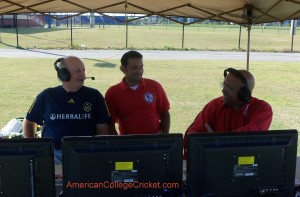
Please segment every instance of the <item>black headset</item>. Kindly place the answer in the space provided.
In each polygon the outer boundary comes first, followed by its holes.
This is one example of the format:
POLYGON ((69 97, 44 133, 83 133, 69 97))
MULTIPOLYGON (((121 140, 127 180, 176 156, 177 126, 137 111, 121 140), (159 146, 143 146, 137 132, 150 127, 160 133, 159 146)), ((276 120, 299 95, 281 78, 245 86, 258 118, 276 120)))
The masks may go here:
POLYGON ((238 92, 238 98, 244 103, 249 103, 251 99, 251 92, 248 85, 246 78, 237 70, 233 68, 229 68, 225 70, 224 71, 224 79, 228 74, 229 73, 233 74, 233 75, 241 80, 243 84, 243 87, 240 88, 238 92))
POLYGON ((57 75, 60 80, 64 82, 68 82, 70 80, 71 76, 69 71, 67 71, 69 70, 65 68, 61 68, 61 65, 65 64, 64 63, 65 58, 61 58, 57 59, 54 63, 54 67, 57 72, 57 75))

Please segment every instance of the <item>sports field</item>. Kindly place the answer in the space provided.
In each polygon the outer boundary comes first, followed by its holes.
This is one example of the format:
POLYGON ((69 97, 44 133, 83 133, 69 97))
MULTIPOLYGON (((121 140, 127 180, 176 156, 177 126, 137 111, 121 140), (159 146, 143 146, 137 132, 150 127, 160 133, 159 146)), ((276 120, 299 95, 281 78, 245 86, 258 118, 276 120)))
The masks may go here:
MULTIPOLYGON (((184 132, 204 105, 213 98, 221 95, 220 83, 223 79, 222 74, 224 69, 231 67, 239 69, 245 68, 245 61, 182 60, 145 60, 145 72, 144 77, 152 78, 160 82, 165 89, 171 103, 171 133, 184 132)), ((1 81, 0 104, 2 111, 0 115, 0 129, 11 119, 20 116, 24 116, 27 110, 38 93, 47 87, 59 85, 53 66, 53 59, 30 59, 0 58, 0 77, 1 81)), ((251 71, 256 79, 256 85, 253 95, 267 101, 272 105, 274 114, 271 129, 300 129, 300 93, 298 89, 300 82, 299 62, 259 62, 251 61, 251 71)), ((125 26, 103 26, 96 28, 73 28, 73 46, 70 45, 70 28, 36 29, 19 29, 19 45, 24 48, 59 49, 71 48, 78 49, 125 49, 125 26)), ((229 51, 238 50, 239 26, 191 26, 185 28, 184 50, 224 50, 229 51)), ((182 26, 129 26, 128 48, 143 49, 166 49, 181 50, 182 42, 182 26)), ((256 26, 251 29, 251 51, 289 51, 291 46, 291 38, 288 27, 273 28, 256 26)), ((103 93, 112 85, 120 81, 123 76, 119 69, 119 61, 108 59, 85 59, 87 76, 96 76, 96 81, 86 81, 86 85, 96 88, 103 93)), ((16 40, 15 29, 1 29, 0 36, 1 42, 0 47, 16 47, 16 40)), ((241 42, 241 50, 246 50, 246 29, 242 27, 241 42)), ((300 53, 300 35, 295 35, 294 40, 294 50, 300 53)))
MULTIPOLYGON (((183 37, 183 27, 180 25, 158 25, 138 26, 130 25, 128 28, 127 48, 142 49, 183 50, 211 50, 218 51, 222 50, 229 51, 236 51, 240 50, 245 51, 247 47, 247 28, 241 27, 241 37, 239 37, 240 31, 240 26, 234 25, 204 25, 199 25, 184 26, 184 40, 183 37)), ((18 37, 16 35, 16 29, 6 28, 0 28, 0 47, 13 47, 17 46, 17 37, 19 43, 19 47, 26 48, 55 49, 122 49, 126 48, 126 25, 101 25, 94 28, 84 27, 73 27, 71 32, 71 27, 35 28, 18 28, 18 37)), ((287 52, 291 51, 292 36, 290 34, 290 30, 289 26, 263 26, 257 25, 252 27, 251 32, 251 42, 250 47, 252 51, 261 51, 272 52, 276 51, 283 52, 287 52)), ((294 37, 293 52, 300 52, 300 27, 298 27, 294 37)))
MULTIPOLYGON (((158 81, 162 84, 166 91, 171 103, 171 132, 184 132, 197 114, 208 101, 215 97, 221 95, 220 83, 223 79, 222 74, 224 69, 228 67, 245 68, 245 61, 237 61, 179 60, 176 61, 161 60, 145 60, 145 72, 144 77, 152 78, 158 81)), ((2 112, 0 115, 0 128, 12 118, 20 116, 24 116, 27 110, 38 93, 47 87, 59 85, 53 65, 53 59, 28 59, 0 58, 0 76, 1 80, 0 103, 2 112)), ((274 113, 273 123, 270 129, 300 129, 300 124, 299 120, 300 114, 300 93, 297 88, 300 86, 299 75, 299 63, 275 62, 251 62, 251 71, 254 75, 256 79, 256 86, 253 95, 267 101, 272 105, 274 113)), ((119 69, 119 60, 90 60, 84 60, 86 67, 86 76, 95 76, 96 80, 92 81, 87 80, 85 84, 98 89, 104 94, 110 86, 120 81, 123 75, 119 69)))

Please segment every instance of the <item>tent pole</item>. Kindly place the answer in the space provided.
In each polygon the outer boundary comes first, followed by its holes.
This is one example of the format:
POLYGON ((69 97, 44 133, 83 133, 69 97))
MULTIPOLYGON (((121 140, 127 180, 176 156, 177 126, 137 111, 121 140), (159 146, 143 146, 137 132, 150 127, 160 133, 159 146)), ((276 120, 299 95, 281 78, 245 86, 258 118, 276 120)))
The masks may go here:
POLYGON ((72 22, 72 18, 71 16, 70 21, 71 29, 70 27, 71 35, 71 46, 73 46, 73 30, 72 26, 73 26, 72 22))
POLYGON ((238 49, 240 52, 241 48, 241 26, 240 24, 239 33, 239 40, 238 49))
POLYGON ((19 42, 18 29, 18 20, 17 22, 18 18, 17 20, 17 14, 12 15, 15 17, 13 17, 14 21, 14 25, 16 29, 16 35, 17 43, 17 47, 19 47, 19 42))
POLYGON ((5 16, 1 15, 0 17, 1 17, 0 21, 1 19, 0 28, 0 43, 2 43, 1 34, 1 32, 4 24, 3 20, 4 21, 3 17, 5 16))
POLYGON ((247 28, 248 32, 247 47, 247 71, 249 71, 249 59, 250 45, 250 37, 251 25, 249 24, 247 28))
POLYGON ((182 50, 184 47, 184 38, 185 26, 183 22, 182 31, 182 50))
POLYGON ((248 33, 247 42, 247 71, 249 71, 249 63, 250 47, 250 34, 252 23, 252 7, 253 9, 252 5, 247 5, 246 7, 246 11, 248 24, 247 29, 248 33))
POLYGON ((128 47, 128 17, 126 13, 126 50, 128 47))
POLYGON ((26 23, 26 27, 29 28, 29 18, 28 13, 26 14, 27 18, 26 23))
POLYGON ((125 12, 126 26, 126 45, 125 47, 127 50, 128 46, 128 22, 127 7, 127 0, 125 0, 125 12))
POLYGON ((292 36, 291 49, 290 51, 293 52, 294 37, 295 33, 296 23, 295 19, 293 20, 291 20, 291 34, 292 36))

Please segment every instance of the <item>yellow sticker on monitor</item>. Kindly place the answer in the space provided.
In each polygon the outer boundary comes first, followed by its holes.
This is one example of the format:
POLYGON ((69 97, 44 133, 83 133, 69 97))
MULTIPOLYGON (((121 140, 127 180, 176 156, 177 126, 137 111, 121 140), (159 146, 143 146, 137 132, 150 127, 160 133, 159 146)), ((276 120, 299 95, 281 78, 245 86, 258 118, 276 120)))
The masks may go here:
POLYGON ((238 157, 238 165, 250 165, 254 164, 254 158, 256 157, 252 156, 241 156, 243 157, 238 157))
POLYGON ((133 170, 133 162, 115 162, 115 170, 133 170))

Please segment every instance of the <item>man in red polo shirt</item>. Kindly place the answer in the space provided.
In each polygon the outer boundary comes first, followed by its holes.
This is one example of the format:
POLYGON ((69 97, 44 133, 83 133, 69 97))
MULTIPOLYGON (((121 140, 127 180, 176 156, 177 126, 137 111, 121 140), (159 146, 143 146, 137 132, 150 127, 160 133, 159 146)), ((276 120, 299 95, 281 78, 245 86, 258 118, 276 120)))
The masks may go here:
MULTIPOLYGON (((197 116, 194 121, 187 130, 186 133, 205 132, 232 132, 255 131, 264 131, 268 130, 272 121, 272 115, 273 115, 271 106, 266 102, 251 96, 255 84, 255 80, 252 74, 245 70, 238 70, 231 68, 224 70, 224 82, 221 84, 223 96, 214 99, 207 104, 197 116)), ((185 134, 185 149, 187 146, 187 137, 185 134)))
POLYGON ((170 105, 165 92, 159 83, 150 79, 142 78, 143 72, 143 57, 138 51, 128 51, 122 56, 120 69, 125 75, 121 82, 109 88, 106 93, 105 97, 107 105, 113 121, 110 130, 112 134, 117 134, 115 123, 118 123, 119 127, 119 132, 121 135, 132 134, 144 134, 165 133, 169 133, 170 123, 170 115, 169 113, 170 105))

